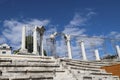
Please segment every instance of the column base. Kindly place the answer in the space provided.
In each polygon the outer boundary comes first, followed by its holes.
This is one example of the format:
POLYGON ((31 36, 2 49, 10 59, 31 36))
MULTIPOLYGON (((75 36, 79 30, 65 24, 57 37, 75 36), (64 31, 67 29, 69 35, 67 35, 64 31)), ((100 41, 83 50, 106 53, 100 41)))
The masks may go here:
POLYGON ((19 49, 21 50, 17 53, 24 54, 28 54, 28 50, 26 49, 19 49))
POLYGON ((39 52, 34 51, 33 53, 32 51, 32 54, 37 55, 39 56, 39 52))

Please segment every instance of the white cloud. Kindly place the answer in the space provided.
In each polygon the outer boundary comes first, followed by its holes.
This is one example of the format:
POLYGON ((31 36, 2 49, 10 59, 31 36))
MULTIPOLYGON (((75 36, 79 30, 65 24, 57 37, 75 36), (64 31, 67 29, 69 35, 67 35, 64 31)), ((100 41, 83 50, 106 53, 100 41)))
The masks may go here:
POLYGON ((80 29, 75 27, 71 28, 66 27, 63 32, 63 33, 71 35, 83 35, 83 33, 87 30, 84 29, 80 29))
POLYGON ((120 33, 115 31, 111 31, 113 32, 110 32, 107 36, 114 38, 120 38, 120 33))
POLYGON ((2 36, 0 36, 0 43, 6 42, 6 39, 2 36))
POLYGON ((43 26, 44 25, 45 26, 49 24, 50 22, 50 21, 46 19, 47 20, 43 20, 33 19, 29 21, 25 21, 26 24, 29 25, 34 25, 32 26, 36 25, 43 26))
POLYGON ((69 25, 66 26, 70 27, 74 27, 84 25, 87 20, 87 18, 81 16, 77 13, 76 13, 73 18, 74 19, 70 21, 69 25))
POLYGON ((80 16, 80 15, 76 13, 73 18, 69 23, 70 24, 67 24, 64 28, 63 33, 73 35, 81 35, 87 30, 83 29, 78 28, 83 25, 85 25, 85 23, 87 20, 87 18, 84 18, 80 16))

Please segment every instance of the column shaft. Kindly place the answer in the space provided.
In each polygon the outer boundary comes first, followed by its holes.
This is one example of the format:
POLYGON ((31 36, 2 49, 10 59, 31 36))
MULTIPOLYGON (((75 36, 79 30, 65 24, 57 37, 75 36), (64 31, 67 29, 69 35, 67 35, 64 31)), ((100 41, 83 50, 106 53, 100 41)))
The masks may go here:
POLYGON ((87 60, 86 54, 85 50, 84 43, 82 40, 80 43, 82 55, 83 56, 83 60, 87 60))
POLYGON ((70 43, 70 40, 67 40, 67 42, 68 54, 69 59, 72 59, 72 55, 70 43))
POLYGON ((42 40, 41 47, 41 53, 44 58, 44 51, 43 46, 43 42, 42 40))
POLYGON ((118 55, 119 59, 120 57, 120 49, 119 45, 116 45, 116 51, 118 55))
POLYGON ((38 53, 37 44, 37 33, 36 26, 33 33, 33 53, 39 55, 38 53))
POLYGON ((95 54, 96 60, 100 60, 98 49, 95 49, 94 53, 95 51, 95 54))
POLYGON ((22 29, 22 39, 21 50, 25 50, 26 48, 25 49, 26 37, 26 30, 25 25, 22 29))

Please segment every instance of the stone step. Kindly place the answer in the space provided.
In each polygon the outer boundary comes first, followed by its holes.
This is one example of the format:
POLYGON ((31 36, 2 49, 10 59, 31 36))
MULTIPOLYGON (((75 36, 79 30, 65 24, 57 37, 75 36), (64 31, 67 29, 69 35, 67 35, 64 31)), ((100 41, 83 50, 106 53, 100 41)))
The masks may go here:
POLYGON ((89 74, 96 75, 112 75, 112 73, 108 73, 100 72, 93 72, 89 74))
POLYGON ((59 67, 46 67, 42 66, 44 67, 0 67, 1 72, 2 71, 7 71, 11 70, 15 71, 13 70, 19 70, 17 71, 21 70, 25 70, 23 71, 28 70, 59 70, 61 68, 59 67))
POLYGON ((7 76, 3 76, 1 77, 0 75, 0 80, 53 80, 53 76, 49 76, 41 75, 30 75, 32 76, 26 75, 28 76, 24 75, 25 76, 21 75, 23 76, 13 76, 9 77, 7 76))
POLYGON ((21 63, 18 63, 14 64, 0 64, 0 67, 61 67, 57 64, 42 64, 44 63, 38 64, 21 64, 23 63, 19 64, 21 63))
POLYGON ((78 67, 91 68, 99 69, 101 67, 97 66, 91 66, 83 65, 72 63, 66 63, 66 65, 74 66, 78 67))
POLYGON ((0 63, 7 62, 11 63, 12 61, 12 59, 6 58, 0 58, 0 63))
POLYGON ((64 70, 58 69, 50 69, 52 70, 48 69, 40 70, 36 69, 32 70, 34 69, 30 70, 32 69, 29 69, 25 70, 9 70, 6 72, 19 73, 47 73, 60 72, 64 72, 64 70))
POLYGON ((9 80, 9 78, 0 76, 0 80, 9 80))
POLYGON ((78 64, 85 65, 98 66, 99 67, 104 66, 110 64, 107 62, 99 62, 101 61, 97 62, 93 62, 95 63, 89 61, 85 61, 73 60, 65 60, 63 59, 60 61, 64 62, 68 62, 78 64))
POLYGON ((60 59, 60 61, 65 62, 71 62, 81 64, 88 65, 101 66, 109 65, 114 64, 120 64, 120 61, 115 61, 111 62, 105 61, 83 61, 77 60, 65 59, 60 59))
POLYGON ((94 75, 99 76, 112 76, 112 73, 102 72, 95 72, 83 71, 78 72, 76 71, 71 70, 71 72, 76 73, 74 74, 85 75, 92 75, 96 76, 94 75))
POLYGON ((43 63, 55 63, 55 60, 29 60, 26 62, 33 63, 31 62, 43 63))
POLYGON ((78 67, 70 67, 71 69, 76 70, 88 71, 99 72, 107 72, 105 70, 101 69, 90 68, 78 67))
MULTIPOLYGON (((56 63, 48 63, 44 62, 46 63, 40 62, 11 62, 13 63, 9 63, 7 64, 11 64, 15 65, 13 64, 18 65, 16 64, 22 65, 26 65, 24 64, 29 65, 59 65, 56 63)), ((2 64, 2 63, 1 62, 1 64, 2 64)), ((3 62, 3 64, 4 64, 4 63, 3 62)), ((5 62, 5 64, 6 64, 6 63, 5 62)))
POLYGON ((18 76, 22 77, 23 76, 37 76, 50 77, 55 75, 55 73, 51 72, 47 71, 49 72, 32 72, 28 73, 20 71, 21 72, 11 72, 3 73, 2 77, 3 76, 11 78, 12 76, 12 78, 18 76))
POLYGON ((70 61, 72 62, 66 62, 69 63, 81 65, 90 66, 100 67, 105 65, 107 64, 97 64, 89 63, 85 63, 81 62, 83 63, 76 62, 70 61))
POLYGON ((39 75, 39 76, 43 75, 50 76, 51 74, 51 76, 56 74, 57 73, 66 72, 64 70, 58 69, 53 69, 49 70, 49 69, 40 70, 34 69, 30 69, 26 70, 10 70, 4 71, 2 72, 2 76, 16 76, 20 75, 18 76, 27 75, 31 75, 29 76, 34 75, 39 75))
POLYGON ((10 55, 6 54, 2 55, 4 54, 0 54, 0 58, 2 58, 6 59, 4 58, 9 59, 7 58, 12 59, 21 59, 19 60, 24 59, 32 60, 36 59, 34 60, 39 59, 44 59, 49 60, 54 58, 49 56, 46 56, 42 57, 44 56, 32 55, 23 55, 11 54, 10 55))

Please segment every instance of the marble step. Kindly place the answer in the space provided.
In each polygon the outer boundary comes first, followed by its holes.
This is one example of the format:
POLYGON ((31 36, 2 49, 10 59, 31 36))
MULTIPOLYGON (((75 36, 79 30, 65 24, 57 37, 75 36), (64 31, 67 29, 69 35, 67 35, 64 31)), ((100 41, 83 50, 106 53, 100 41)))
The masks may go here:
POLYGON ((100 72, 107 72, 105 70, 101 69, 90 68, 78 67, 70 67, 70 69, 77 70, 87 71, 100 72))
POLYGON ((0 67, 59 67, 59 65, 57 64, 46 64, 42 63, 40 64, 26 64, 20 63, 22 64, 18 63, 15 63, 17 64, 0 64, 0 67))
POLYGON ((24 75, 25 76, 21 75, 23 76, 13 76, 9 77, 7 76, 3 76, 1 77, 0 75, 0 80, 53 80, 53 76, 48 76, 40 75, 42 76, 38 75, 39 76, 35 75, 31 75, 33 76, 26 75, 28 76, 24 75))
POLYGON ((59 67, 46 67, 42 66, 44 67, 0 67, 0 71, 5 71, 14 70, 12 71, 16 70, 20 71, 18 70, 25 70, 23 71, 28 70, 59 70, 61 68, 59 67))
POLYGON ((97 66, 91 66, 78 64, 72 63, 66 63, 66 65, 74 66, 78 67, 91 68, 99 69, 101 67, 97 66))
POLYGON ((97 62, 99 63, 94 62, 94 63, 89 61, 85 61, 73 60, 65 60, 63 59, 60 61, 64 62, 68 62, 77 64, 86 65, 97 66, 101 67, 102 66, 108 65, 108 62, 97 62))
POLYGON ((25 59, 32 60, 36 59, 34 60, 39 59, 45 59, 48 60, 53 59, 55 58, 48 56, 46 56, 42 57, 44 56, 32 55, 23 55, 11 54, 10 55, 6 54, 2 55, 4 54, 0 54, 0 58, 4 59, 2 58, 6 59, 4 58, 9 59, 7 58, 12 59, 25 59))
POLYGON ((103 72, 93 72, 89 74, 96 75, 108 75, 108 76, 113 74, 111 73, 109 73, 105 72, 107 73, 103 72))
POLYGON ((39 70, 41 69, 37 70, 39 69, 28 69, 26 70, 9 70, 5 72, 7 72, 20 73, 18 72, 23 73, 45 73, 58 72, 66 72, 64 70, 58 69, 45 69, 39 70))

